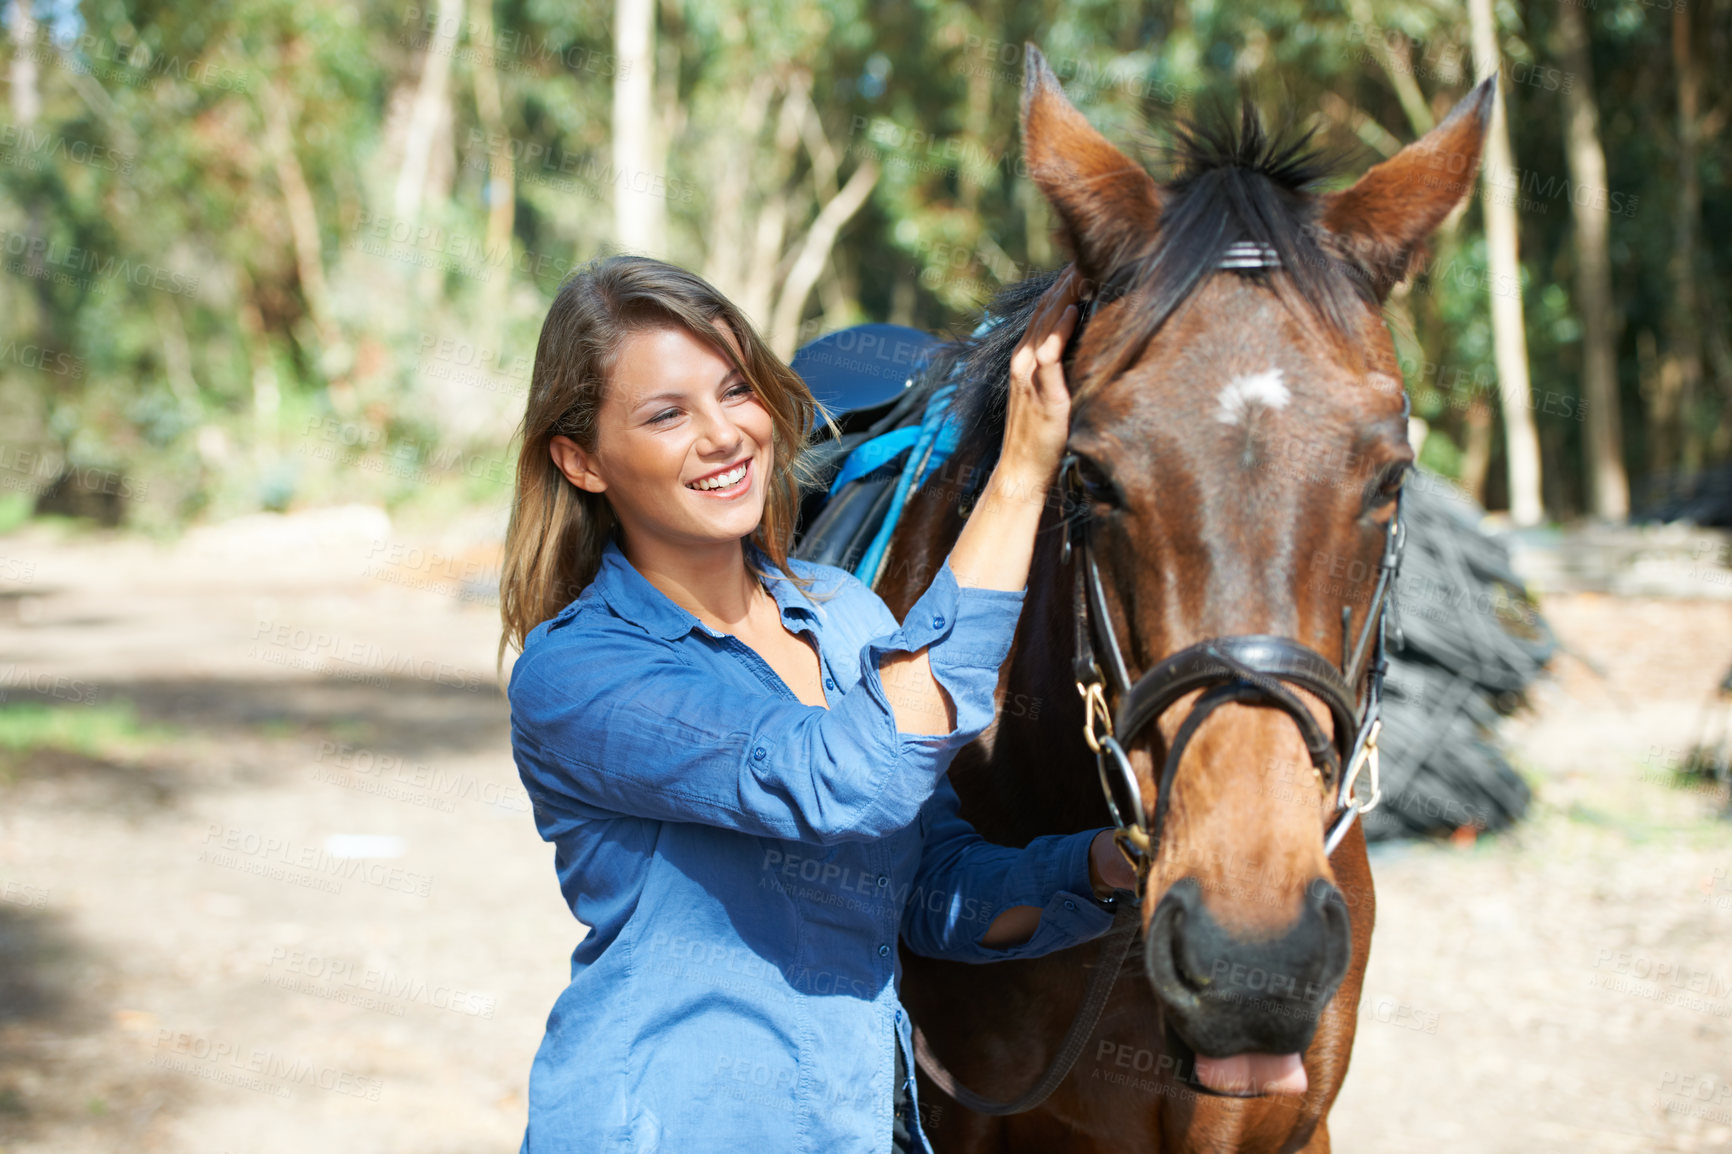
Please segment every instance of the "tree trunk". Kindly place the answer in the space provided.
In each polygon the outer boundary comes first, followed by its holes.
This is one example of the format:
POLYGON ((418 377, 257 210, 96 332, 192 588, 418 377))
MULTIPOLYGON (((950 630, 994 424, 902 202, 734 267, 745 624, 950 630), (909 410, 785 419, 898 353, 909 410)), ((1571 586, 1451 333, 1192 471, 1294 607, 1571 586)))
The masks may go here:
POLYGON ((450 113, 447 98, 449 74, 462 29, 464 0, 438 0, 435 26, 430 34, 421 76, 406 138, 405 154, 394 197, 394 209, 397 217, 406 222, 417 221, 431 170, 434 143, 450 113))
POLYGON ((615 63, 612 122, 616 241, 626 251, 657 257, 665 255, 665 199, 652 191, 662 175, 653 105, 655 0, 615 0, 615 63))
POLYGON ((488 221, 484 247, 485 259, 483 303, 481 322, 490 343, 503 333, 506 285, 512 268, 511 245, 514 228, 515 196, 514 164, 504 119, 502 100, 492 54, 494 41, 491 0, 480 0, 475 9, 475 40, 482 49, 475 54, 473 84, 477 110, 490 149, 487 191, 488 221))
MULTIPOLYGON (((1494 182, 1501 174, 1514 172, 1503 89, 1500 83, 1487 138, 1483 168, 1492 178, 1482 180, 1482 201, 1491 285, 1491 310, 1494 350, 1505 431, 1511 520, 1518 526, 1537 525, 1543 518, 1540 482, 1540 451, 1532 415, 1521 288, 1518 229, 1514 201, 1501 198, 1494 182)), ((1477 74, 1483 79, 1499 70, 1500 58, 1493 0, 1468 0, 1477 74)))
POLYGON ((1435 119, 1417 83, 1407 41, 1403 39, 1402 53, 1398 57, 1385 35, 1386 29, 1377 25, 1370 0, 1353 0, 1349 7, 1355 21, 1366 31, 1365 41, 1394 89, 1415 135, 1422 136, 1435 126, 1435 119))
POLYGON ((253 447, 255 463, 261 467, 268 464, 274 452, 281 399, 280 384, 272 358, 268 333, 262 316, 255 303, 258 286, 242 273, 242 303, 237 311, 251 368, 253 412, 253 447))
POLYGON ((294 125, 298 117, 291 84, 274 75, 260 86, 260 99, 265 121, 265 142, 282 197, 296 263, 297 277, 318 346, 314 360, 326 382, 326 392, 336 412, 346 417, 354 414, 357 402, 350 376, 352 356, 334 319, 330 293, 325 276, 316 203, 296 153, 294 125))
POLYGON ((1558 6, 1559 36, 1567 69, 1574 73, 1574 83, 1565 87, 1565 148, 1570 172, 1576 243, 1576 287, 1582 327, 1582 399, 1585 404, 1586 478, 1594 515, 1605 520, 1624 520, 1629 514, 1629 488, 1623 462, 1616 351, 1620 322, 1613 303, 1608 242, 1610 194, 1594 93, 1591 53, 1586 22, 1578 5, 1567 0, 1558 6))
POLYGON ((792 357, 797 343, 799 322, 807 299, 826 263, 840 230, 865 203, 880 175, 876 160, 869 157, 861 162, 837 194, 824 204, 806 234, 794 263, 784 282, 773 313, 769 342, 773 351, 785 360, 792 357))
POLYGON ((11 0, 9 8, 9 20, 15 47, 10 69, 11 102, 14 118, 20 126, 28 128, 34 124, 40 113, 40 99, 36 53, 37 27, 29 0, 11 0))
POLYGON ((1488 401, 1477 396, 1469 399, 1464 417, 1464 445, 1460 468, 1459 484, 1475 501, 1483 505, 1485 498, 1485 486, 1492 450, 1492 417, 1488 401))
POLYGON ((1689 9, 1674 8, 1672 30, 1673 66, 1677 78, 1678 156, 1677 199, 1673 215, 1674 243, 1669 272, 1672 280, 1672 306, 1668 311, 1667 349, 1662 368, 1656 418, 1659 454, 1653 462, 1654 469, 1692 473, 1702 465, 1701 443, 1693 419, 1703 375, 1701 314, 1696 272, 1701 193, 1698 174, 1700 71, 1692 47, 1689 9))
POLYGON ((332 349, 340 339, 332 320, 328 288, 324 274, 319 227, 314 199, 296 152, 291 97, 282 90, 291 86, 272 76, 261 88, 260 97, 265 119, 265 142, 283 199, 301 292, 318 338, 325 351, 332 349))
POLYGON ((766 331, 774 308, 775 291, 783 276, 782 255, 794 209, 795 188, 793 183, 796 160, 802 143, 802 117, 818 115, 809 102, 810 76, 803 71, 795 71, 786 78, 786 90, 777 119, 771 160, 755 166, 755 180, 768 191, 760 203, 741 293, 735 302, 761 332, 766 331))
POLYGON ((737 116, 733 118, 732 133, 718 134, 710 151, 713 179, 704 277, 721 292, 737 302, 744 287, 746 200, 758 156, 759 138, 775 89, 775 79, 766 72, 755 73, 737 116))

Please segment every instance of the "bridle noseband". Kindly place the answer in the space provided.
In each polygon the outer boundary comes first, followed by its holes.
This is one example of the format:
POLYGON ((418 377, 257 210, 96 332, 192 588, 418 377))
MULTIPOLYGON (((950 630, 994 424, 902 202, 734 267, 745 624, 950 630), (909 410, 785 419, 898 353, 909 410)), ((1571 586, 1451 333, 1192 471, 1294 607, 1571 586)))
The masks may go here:
MULTIPOLYGON (((1351 628, 1352 606, 1342 608, 1344 650, 1339 668, 1320 653, 1290 638, 1257 634, 1227 635, 1200 641, 1167 657, 1132 681, 1109 615, 1094 549, 1078 457, 1067 453, 1058 468, 1066 511, 1072 511, 1060 552, 1060 563, 1074 563, 1075 683, 1084 703, 1083 737, 1096 758, 1104 798, 1115 828, 1115 841, 1137 871, 1139 893, 1153 861, 1178 766, 1193 735, 1212 711, 1228 703, 1272 706, 1286 712, 1298 726, 1321 788, 1336 790, 1336 809, 1325 831, 1325 855, 1333 853, 1358 816, 1375 808, 1381 797, 1378 742, 1389 614, 1393 612, 1393 590, 1405 538, 1399 490, 1386 535, 1371 603, 1351 652, 1344 647, 1351 628), (1152 819, 1144 806, 1141 787, 1124 749, 1183 696, 1203 689, 1174 736, 1160 774, 1152 819), (1333 740, 1292 687, 1306 690, 1324 703, 1333 721, 1333 740), (1110 710, 1094 637, 1097 626, 1118 705, 1110 710), (1361 801, 1353 792, 1360 772, 1368 770, 1370 795, 1361 801), (1355 688, 1365 676, 1363 702, 1355 688)), ((1280 266, 1270 247, 1241 241, 1228 247, 1218 267, 1249 272, 1280 266)), ((1409 399, 1403 394, 1403 417, 1409 414, 1409 399)))

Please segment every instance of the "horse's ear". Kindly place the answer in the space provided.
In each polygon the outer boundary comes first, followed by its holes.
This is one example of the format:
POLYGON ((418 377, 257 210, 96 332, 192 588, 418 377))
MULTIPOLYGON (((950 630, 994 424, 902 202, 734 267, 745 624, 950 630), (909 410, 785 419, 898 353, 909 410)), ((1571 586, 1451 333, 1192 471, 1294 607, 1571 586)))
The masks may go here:
POLYGON ((1324 197, 1321 222, 1337 239, 1345 254, 1364 270, 1380 301, 1405 277, 1422 243, 1472 190, 1479 165, 1485 133, 1495 104, 1497 77, 1493 74, 1463 98, 1440 124, 1391 158, 1373 167, 1352 187, 1324 197))
POLYGON ((1157 184, 1143 169, 1110 144, 1068 100, 1040 51, 1032 44, 1026 44, 1021 114, 1025 159, 1030 176, 1059 215, 1078 267, 1089 280, 1100 282, 1116 267, 1152 244, 1159 213, 1157 184))

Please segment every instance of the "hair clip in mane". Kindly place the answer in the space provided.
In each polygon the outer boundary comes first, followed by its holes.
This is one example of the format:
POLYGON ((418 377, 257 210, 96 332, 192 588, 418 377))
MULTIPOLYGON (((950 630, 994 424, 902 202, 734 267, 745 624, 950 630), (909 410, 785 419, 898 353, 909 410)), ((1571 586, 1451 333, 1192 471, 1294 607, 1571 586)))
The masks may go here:
POLYGON ((1245 270, 1276 269, 1282 266, 1277 252, 1271 245, 1256 242, 1242 241, 1230 244, 1223 253, 1218 265, 1220 269, 1245 270))

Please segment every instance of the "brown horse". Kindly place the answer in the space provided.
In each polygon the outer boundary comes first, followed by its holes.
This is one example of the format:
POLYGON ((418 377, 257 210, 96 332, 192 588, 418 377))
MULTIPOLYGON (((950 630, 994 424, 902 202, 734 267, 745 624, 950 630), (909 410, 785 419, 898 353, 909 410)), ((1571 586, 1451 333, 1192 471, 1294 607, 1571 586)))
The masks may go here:
MULTIPOLYGON (((1258 635, 1288 656, 1340 655, 1340 686, 1367 695, 1367 663, 1349 656, 1379 604, 1373 589, 1411 452, 1399 368, 1380 305, 1474 181, 1494 89, 1483 83, 1431 132, 1341 192, 1317 191, 1327 172, 1303 140, 1271 140, 1253 114, 1180 128, 1179 177, 1161 185, 1099 135, 1066 99, 1038 50, 1028 48, 1021 123, 1029 172, 1052 206, 1095 299, 1068 361, 1076 489, 1049 492, 1022 618, 1002 677, 999 720, 950 769, 966 815, 989 841, 1010 845, 1109 823, 1075 672, 1081 552, 1062 540, 1085 524, 1102 591, 1090 638, 1112 637, 1131 681, 1208 640, 1258 635)), ((1300 679, 1282 705, 1256 672, 1238 667, 1157 707, 1126 747, 1150 841, 1139 913, 1142 948, 1129 953, 1099 1023, 1066 1079, 1036 1108, 1001 1117, 964 1109, 921 1073, 922 1120, 942 1154, 1018 1151, 1328 1151, 1327 1116, 1347 1070, 1376 907, 1362 832, 1354 825, 1330 854, 1324 840, 1354 720, 1300 679), (1268 1061, 1303 1066, 1303 1093, 1221 1093, 1219 1070, 1269 1069, 1268 1061)), ((904 954, 903 999, 939 1060, 965 1088, 1002 1102, 1026 1091, 1050 1067, 1101 951, 1093 944, 1039 958, 976 967, 904 954)), ((901 615, 950 547, 1002 436, 1005 365, 1050 274, 1010 288, 993 309, 1003 323, 950 355, 964 435, 955 455, 913 496, 886 563, 881 595, 901 615)))

